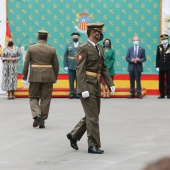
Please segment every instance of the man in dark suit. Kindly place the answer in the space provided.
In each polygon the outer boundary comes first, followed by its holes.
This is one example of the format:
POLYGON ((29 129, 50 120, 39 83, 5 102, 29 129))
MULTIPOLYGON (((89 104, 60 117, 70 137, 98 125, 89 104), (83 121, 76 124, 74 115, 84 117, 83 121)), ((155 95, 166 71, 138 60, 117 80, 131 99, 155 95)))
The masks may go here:
POLYGON ((26 56, 23 69, 22 76, 23 82, 26 82, 28 74, 28 69, 30 64, 30 68, 29 83, 30 81, 29 92, 30 104, 32 115, 34 120, 33 125, 33 127, 45 128, 44 121, 44 120, 48 118, 48 116, 50 105, 52 94, 53 87, 53 83, 55 83, 57 79, 59 67, 58 59, 56 53, 56 49, 52 46, 47 45, 47 40, 48 32, 44 30, 40 30, 38 33, 38 43, 29 46, 26 56), (40 99, 40 104, 39 102, 40 99))
POLYGON ((100 96, 101 92, 100 87, 100 76, 102 75, 109 89, 113 92, 115 91, 115 86, 114 88, 113 82, 110 76, 107 68, 104 64, 104 55, 103 50, 101 45, 97 44, 99 41, 103 39, 102 28, 105 24, 96 23, 92 24, 87 24, 87 31, 88 41, 80 46, 76 54, 76 62, 77 84, 77 93, 79 94, 82 105, 85 113, 85 117, 83 117, 71 132, 72 133, 67 134, 67 137, 70 141, 71 147, 78 150, 77 141, 81 139, 87 129, 88 143, 88 153, 101 154, 105 151, 100 149, 101 145, 100 139, 99 124, 100 102, 100 96))
POLYGON ((145 50, 145 49, 140 46, 139 45, 139 38, 138 36, 134 36, 133 39, 133 44, 135 45, 129 48, 127 53, 126 60, 129 64, 128 65, 128 69, 130 77, 130 92, 131 94, 129 98, 135 98, 135 80, 137 84, 137 97, 140 99, 142 99, 141 90, 141 82, 140 77, 141 79, 141 73, 143 70, 142 62, 146 61, 145 50))
POLYGON ((168 40, 169 36, 166 34, 164 34, 160 36, 161 40, 162 40, 162 44, 161 44, 157 47, 156 60, 156 70, 159 71, 159 88, 160 96, 157 98, 160 99, 165 98, 165 83, 167 87, 167 98, 170 99, 170 43, 169 45, 168 40))
POLYGON ((71 34, 73 42, 67 44, 64 54, 64 68, 67 72, 68 70, 69 82, 70 91, 69 98, 71 99, 75 98, 79 98, 77 94, 76 93, 76 86, 74 89, 74 83, 76 80, 76 71, 75 62, 76 60, 75 55, 78 48, 81 44, 79 41, 79 36, 81 35, 77 32, 74 32, 71 34))

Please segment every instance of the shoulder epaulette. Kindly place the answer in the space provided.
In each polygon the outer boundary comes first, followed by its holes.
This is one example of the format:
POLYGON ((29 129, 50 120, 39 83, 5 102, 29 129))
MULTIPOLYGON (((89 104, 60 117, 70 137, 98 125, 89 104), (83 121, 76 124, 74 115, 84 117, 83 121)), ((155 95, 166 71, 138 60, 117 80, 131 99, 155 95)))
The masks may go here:
POLYGON ((82 47, 83 47, 87 45, 87 42, 83 43, 79 46, 82 47))

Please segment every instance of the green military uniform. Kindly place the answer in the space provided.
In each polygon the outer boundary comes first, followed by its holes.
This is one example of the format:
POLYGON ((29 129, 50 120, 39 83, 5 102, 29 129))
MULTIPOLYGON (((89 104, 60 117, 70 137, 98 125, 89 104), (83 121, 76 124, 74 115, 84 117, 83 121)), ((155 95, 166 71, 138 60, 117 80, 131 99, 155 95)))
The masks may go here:
MULTIPOLYGON (((85 113, 85 117, 80 120, 79 122, 71 132, 72 137, 76 140, 80 140, 83 135, 87 129, 88 142, 88 146, 90 147, 92 146, 96 146, 101 147, 100 139, 99 124, 100 102, 100 96, 101 92, 100 85, 100 75, 102 75, 105 81, 109 88, 114 85, 111 79, 107 68, 104 64, 104 55, 103 51, 102 46, 98 44, 98 51, 92 43, 88 40, 88 41, 80 46, 76 54, 76 61, 77 83, 77 93, 80 94, 80 99, 85 113), (86 91, 90 94, 88 98, 83 98, 81 94, 81 93, 86 91)), ((101 27, 105 24, 101 25, 100 24, 99 32, 101 29, 101 27)), ((98 28, 95 29, 98 30, 98 28)))
MULTIPOLYGON (((50 103, 52 95, 53 83, 55 83, 58 75, 59 68, 59 64, 58 59, 56 53, 56 49, 52 46, 47 45, 45 40, 38 40, 38 44, 30 45, 27 52, 25 60, 22 74, 23 76, 23 80, 27 80, 28 72, 29 65, 30 65, 30 69, 29 82, 30 82, 29 91, 30 104, 32 115, 33 118, 38 117, 36 116, 41 115, 42 121, 48 118, 50 103), (41 99, 40 104, 39 103, 39 99, 40 101, 41 99)), ((47 34, 47 32, 43 30, 39 30, 39 34, 47 34)))
MULTIPOLYGON (((74 89, 74 81, 76 81, 76 73, 75 60, 76 62, 75 55, 78 48, 81 44, 80 42, 77 42, 77 47, 75 47, 74 42, 70 42, 72 43, 68 43, 65 50, 64 55, 64 67, 68 67, 69 82, 70 92, 70 98, 76 98, 77 96, 75 88, 76 89, 75 87, 74 89)), ((78 33, 73 33, 70 35, 74 36, 72 35, 76 35, 80 36, 80 34, 78 33)))

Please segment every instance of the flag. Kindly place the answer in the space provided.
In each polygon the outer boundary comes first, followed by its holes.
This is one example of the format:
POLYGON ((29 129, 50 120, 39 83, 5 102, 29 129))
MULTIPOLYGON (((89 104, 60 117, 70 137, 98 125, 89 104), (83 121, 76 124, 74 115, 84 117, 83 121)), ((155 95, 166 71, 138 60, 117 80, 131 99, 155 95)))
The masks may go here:
POLYGON ((164 34, 168 34, 170 37, 170 9, 169 11, 170 1, 168 0, 162 0, 161 3, 161 17, 162 15, 161 22, 161 33, 164 34))
MULTIPOLYGON (((0 11, 0 57, 2 54, 2 50, 5 46, 5 42, 6 28, 6 16, 7 18, 6 13, 6 0, 0 0, 0 8, 1 6, 0 11)), ((5 92, 1 90, 2 76, 2 70, 3 66, 1 60, 0 63, 0 94, 5 92)))
POLYGON ((5 39, 5 43, 6 45, 8 40, 11 36, 10 29, 8 21, 6 23, 6 34, 5 39))

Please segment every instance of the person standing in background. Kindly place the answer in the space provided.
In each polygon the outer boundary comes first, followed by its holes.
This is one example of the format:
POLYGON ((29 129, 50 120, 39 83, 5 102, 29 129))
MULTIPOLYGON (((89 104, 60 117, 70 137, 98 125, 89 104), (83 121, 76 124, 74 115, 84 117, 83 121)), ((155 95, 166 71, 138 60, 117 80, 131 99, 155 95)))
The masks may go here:
MULTIPOLYGON (((105 66, 108 68, 109 72, 109 73, 110 74, 112 81, 115 74, 114 66, 115 60, 115 53, 113 49, 111 47, 111 40, 109 39, 105 39, 103 43, 104 59, 105 59, 104 62, 105 66)), ((102 76, 101 77, 101 81, 103 93, 103 98, 110 98, 110 90, 108 89, 106 84, 102 76)))
POLYGON ((59 64, 57 56, 55 47, 46 44, 48 39, 47 39, 49 32, 48 32, 44 30, 40 30, 39 32, 38 30, 38 43, 34 44, 35 45, 30 45, 26 54, 25 60, 23 68, 22 75, 23 82, 27 82, 27 79, 29 67, 30 64, 30 70, 29 79, 28 81, 30 82, 29 89, 30 106, 32 114, 33 120, 34 118, 33 127, 45 128, 45 121, 48 117, 51 100, 52 95, 53 85, 57 80, 59 68, 59 64))
POLYGON ((164 34, 160 36, 160 37, 162 41, 162 45, 161 43, 158 47, 157 45, 156 62, 156 70, 159 71, 159 88, 160 96, 157 98, 160 99, 165 98, 165 83, 167 87, 167 98, 170 99, 170 44, 168 42, 169 36, 166 34, 164 34), (166 75, 166 80, 165 78, 166 75))
POLYGON ((68 70, 69 81, 69 85, 70 91, 69 98, 71 99, 75 98, 79 98, 79 97, 76 92, 76 86, 74 89, 74 83, 76 80, 76 84, 77 84, 76 77, 76 71, 75 62, 76 60, 75 55, 78 48, 81 44, 79 41, 79 38, 80 34, 76 32, 74 32, 71 34, 73 42, 67 44, 64 54, 64 68, 67 72, 68 70))
POLYGON ((14 93, 17 88, 17 84, 18 68, 18 62, 20 59, 20 49, 16 46, 14 44, 14 40, 11 38, 9 38, 7 45, 7 47, 3 49, 2 59, 1 57, 3 64, 3 71, 2 86, 2 90, 7 91, 8 95, 7 98, 10 99, 15 99, 15 97, 14 93))
POLYGON ((129 99, 134 98, 135 98, 135 80, 137 84, 137 96, 140 100, 141 99, 143 98, 141 92, 141 72, 143 72, 143 68, 142 64, 145 60, 146 61, 145 49, 140 46, 139 45, 139 38, 138 36, 134 36, 133 38, 133 42, 134 46, 130 47, 128 50, 126 57, 126 61, 128 62, 128 69, 130 77, 130 91, 131 95, 130 95, 129 99))

